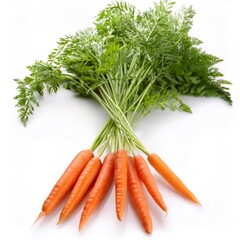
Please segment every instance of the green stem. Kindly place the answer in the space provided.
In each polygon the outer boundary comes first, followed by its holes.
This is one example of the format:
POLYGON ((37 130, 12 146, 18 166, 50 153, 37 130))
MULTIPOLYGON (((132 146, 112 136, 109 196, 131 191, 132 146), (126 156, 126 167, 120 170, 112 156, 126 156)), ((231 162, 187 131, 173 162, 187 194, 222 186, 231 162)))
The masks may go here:
POLYGON ((130 124, 132 122, 134 117, 140 106, 145 96, 149 90, 153 83, 153 81, 151 81, 142 93, 130 107, 129 107, 128 111, 129 111, 136 105, 135 109, 134 110, 131 114, 131 117, 129 119, 130 124))
POLYGON ((110 138, 107 138, 105 142, 101 148, 98 154, 99 157, 101 157, 101 156, 104 152, 109 144, 110 138))
POLYGON ((102 129, 98 136, 96 138, 90 149, 93 151, 95 151, 98 146, 100 145, 103 140, 103 139, 108 132, 109 132, 111 128, 113 123, 112 119, 109 119, 105 125, 102 129))
MULTIPOLYGON (((107 91, 100 84, 99 88, 100 96, 92 89, 90 89, 86 86, 85 82, 80 79, 79 80, 80 82, 82 87, 83 87, 87 90, 89 90, 92 95, 105 109, 109 114, 113 121, 119 129, 120 130, 124 132, 129 139, 135 143, 136 147, 140 149, 143 152, 148 155, 148 152, 136 136, 125 114, 122 110, 120 106, 114 102, 114 101, 109 95, 107 91)), ((91 149, 94 150, 101 144, 108 133, 109 133, 110 129, 108 124, 106 124, 106 128, 104 127, 97 138, 94 142, 91 149)), ((68 77, 74 77, 68 75, 68 77)))

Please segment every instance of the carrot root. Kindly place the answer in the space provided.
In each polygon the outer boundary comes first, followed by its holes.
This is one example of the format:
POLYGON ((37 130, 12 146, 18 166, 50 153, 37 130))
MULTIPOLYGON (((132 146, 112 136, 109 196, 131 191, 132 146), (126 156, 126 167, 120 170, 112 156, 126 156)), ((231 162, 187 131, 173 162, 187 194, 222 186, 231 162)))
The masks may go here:
POLYGON ((100 160, 98 157, 94 157, 88 162, 83 171, 79 177, 69 197, 60 214, 58 224, 59 224, 69 217, 71 214, 82 200, 88 190, 92 184, 95 180, 102 165, 100 160))
POLYGON ((142 156, 137 155, 134 157, 134 161, 136 169, 138 174, 145 186, 147 190, 157 204, 163 211, 167 212, 167 207, 164 201, 163 200, 162 196, 158 189, 158 187, 154 179, 148 166, 146 161, 145 160, 142 156))
POLYGON ((128 156, 126 150, 122 149, 116 152, 115 159, 114 173, 115 191, 115 192, 116 212, 118 220, 121 222, 124 211, 126 201, 127 187, 127 172, 128 156))
POLYGON ((141 182, 139 178, 136 170, 134 165, 133 158, 129 156, 128 167, 128 188, 132 201, 134 207, 145 230, 146 233, 151 234, 152 230, 152 221, 150 213, 145 196, 143 191, 141 182))
POLYGON ((67 167, 62 175, 52 189, 42 206, 42 215, 40 212, 39 216, 36 221, 43 216, 43 212, 45 216, 46 215, 50 214, 58 205, 60 202, 68 192, 72 189, 78 178, 85 166, 94 155, 92 151, 90 150, 84 150, 80 152, 76 155, 76 156, 67 167))
POLYGON ((111 153, 109 153, 105 158, 103 164, 99 173, 96 181, 93 187, 88 196, 82 212, 79 224, 79 230, 83 228, 87 221, 94 211, 99 205, 101 201, 109 187, 113 179, 114 163, 115 154, 111 153))
POLYGON ((196 197, 185 185, 180 179, 167 165, 157 154, 153 153, 152 153, 148 155, 148 160, 149 162, 153 167, 169 184, 176 190, 188 199, 195 203, 199 205, 201 205, 200 201, 196 198, 196 197))

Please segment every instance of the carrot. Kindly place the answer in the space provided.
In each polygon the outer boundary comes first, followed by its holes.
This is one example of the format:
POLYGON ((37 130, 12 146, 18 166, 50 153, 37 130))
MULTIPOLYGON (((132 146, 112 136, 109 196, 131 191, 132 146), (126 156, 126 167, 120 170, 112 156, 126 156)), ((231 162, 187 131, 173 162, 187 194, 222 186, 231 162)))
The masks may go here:
POLYGON ((144 195, 144 194, 141 183, 134 165, 133 157, 129 157, 128 166, 128 188, 133 204, 143 226, 146 232, 149 234, 152 232, 152 221, 150 213, 148 207, 146 199, 144 195))
POLYGON ((136 155, 134 158, 135 168, 136 166, 137 172, 138 174, 145 186, 148 191, 160 208, 166 212, 167 212, 167 208, 162 198, 161 194, 158 189, 157 185, 155 181, 146 162, 142 156, 136 155))
POLYGON ((86 201, 81 217, 79 225, 79 229, 83 228, 88 219, 97 207, 108 189, 113 178, 114 164, 114 157, 115 157, 113 153, 109 153, 105 158, 102 166, 96 181, 86 201))
POLYGON ((92 151, 90 150, 82 150, 84 151, 79 152, 66 169, 53 188, 47 198, 44 202, 42 206, 42 210, 38 216, 35 222, 39 220, 42 216, 50 214, 57 206, 59 203, 67 193, 68 191, 72 189, 82 171, 87 163, 94 155, 92 151))
POLYGON ((80 203, 84 196, 87 191, 96 178, 99 171, 101 167, 101 162, 99 158, 98 157, 94 157, 88 162, 83 171, 79 177, 69 197, 60 214, 58 224, 62 222, 70 216, 70 215, 77 206, 80 203))
POLYGON ((117 218, 121 221, 124 211, 126 201, 127 187, 127 168, 128 156, 126 150, 122 149, 116 152, 115 159, 114 173, 115 191, 115 196, 116 210, 117 218))
POLYGON ((162 160, 157 154, 153 153, 152 153, 148 155, 148 160, 149 162, 158 173, 174 188, 184 196, 188 199, 200 205, 201 205, 199 201, 194 195, 184 184, 176 175, 166 164, 166 163, 162 161, 162 160))

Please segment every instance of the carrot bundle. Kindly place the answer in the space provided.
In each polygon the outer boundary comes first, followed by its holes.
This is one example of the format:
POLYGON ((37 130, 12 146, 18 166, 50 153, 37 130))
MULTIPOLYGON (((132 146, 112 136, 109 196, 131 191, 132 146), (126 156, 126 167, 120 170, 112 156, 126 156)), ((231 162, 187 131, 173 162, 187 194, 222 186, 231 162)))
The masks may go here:
POLYGON ((29 75, 22 79, 16 79, 18 93, 15 98, 21 120, 25 126, 28 119, 33 113, 35 107, 39 105, 39 98, 46 93, 57 92, 60 87, 64 87, 80 96, 95 99, 108 115, 109 119, 94 141, 90 149, 80 152, 66 170, 55 185, 42 206, 42 210, 37 219, 52 212, 67 193, 72 189, 71 193, 60 214, 59 223, 65 220, 74 210, 82 200, 87 191, 93 186, 88 197, 80 220, 79 227, 83 227, 87 220, 99 204, 113 177, 115 189, 115 209, 118 221, 122 221, 126 200, 127 190, 129 190, 134 206, 147 233, 153 231, 146 202, 142 192, 141 181, 156 203, 165 212, 167 208, 156 183, 148 167, 148 163, 178 192, 194 203, 201 204, 196 197, 158 155, 149 152, 135 134, 133 127, 147 114, 156 109, 191 112, 191 108, 183 101, 182 96, 219 97, 232 105, 231 95, 227 86, 230 82, 221 78, 223 75, 215 65, 222 60, 206 52, 199 47, 201 40, 189 35, 192 25, 195 12, 192 7, 182 8, 176 13, 172 12, 174 3, 169 0, 165 0, 155 4, 145 11, 137 10, 133 5, 120 1, 107 5, 105 9, 100 11, 91 27, 61 38, 45 61, 38 60, 28 67, 29 75), (113 154, 108 155, 102 164, 99 158, 109 149, 113 154), (147 156, 148 162, 138 155, 139 151, 147 156), (134 160, 128 160, 129 155, 134 155, 134 160))
MULTIPOLYGON (((79 229, 83 228, 89 218, 100 203, 110 185, 113 178, 115 183, 115 200, 117 217, 121 222, 126 202, 126 195, 128 190, 134 207, 146 233, 150 234, 152 231, 152 220, 146 199, 143 192, 142 183, 144 184, 148 192, 152 197, 156 203, 163 211, 167 212, 167 207, 164 201, 156 183, 152 175, 147 163, 142 156, 138 155, 131 157, 125 149, 119 149, 114 153, 110 153, 106 155, 102 164, 100 158, 94 155, 91 150, 84 150, 78 153, 64 172, 55 185, 42 206, 42 210, 36 221, 43 216, 51 213, 70 189, 71 193, 63 207, 60 214, 58 224, 64 221, 69 217, 79 204, 89 189, 92 184, 93 186, 84 205, 79 224, 79 229)), ((159 174, 173 187, 187 198, 196 203, 201 204, 194 195, 183 183, 176 175, 161 159, 157 154, 152 153, 148 155, 148 161, 159 174)))
MULTIPOLYGON (((114 178, 115 186, 115 202, 117 218, 121 222, 126 202, 126 195, 128 190, 134 208, 141 222, 146 233, 151 234, 153 226, 151 216, 142 186, 144 184, 148 192, 157 204, 163 211, 167 212, 167 207, 158 188, 158 187, 145 159, 141 155, 130 156, 128 151, 124 149, 119 149, 114 153, 110 153, 105 156, 103 164, 98 156, 94 156, 93 150, 84 150, 78 153, 66 169, 55 185, 42 206, 42 210, 36 221, 43 216, 51 213, 57 206, 65 195, 71 190, 70 196, 68 198, 62 209, 59 217, 58 224, 63 222, 70 216, 80 203, 90 188, 92 186, 83 208, 79 223, 79 230, 82 229, 94 211, 99 205, 114 178)), ((152 153, 148 155, 148 161, 159 174, 174 188, 188 199, 196 203, 201 204, 194 195, 183 183, 176 175, 161 159, 157 154, 152 153)))

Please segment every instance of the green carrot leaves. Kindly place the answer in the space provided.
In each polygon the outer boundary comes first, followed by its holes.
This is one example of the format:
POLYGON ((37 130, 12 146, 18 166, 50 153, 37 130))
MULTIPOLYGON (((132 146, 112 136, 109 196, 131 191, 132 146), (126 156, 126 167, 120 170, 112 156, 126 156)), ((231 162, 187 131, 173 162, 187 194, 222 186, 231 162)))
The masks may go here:
POLYGON ((190 108, 181 99, 182 95, 214 97, 219 97, 231 104, 231 97, 227 86, 230 82, 222 79, 223 75, 215 65, 222 60, 205 52, 199 46, 202 41, 189 35, 195 13, 192 7, 183 8, 176 12, 171 9, 175 3, 165 0, 154 4, 154 7, 146 11, 139 11, 133 5, 123 2, 117 2, 109 5, 99 13, 94 22, 94 27, 80 31, 73 35, 69 35, 60 39, 56 48, 49 54, 47 62, 37 61, 29 68, 31 74, 22 80, 17 80, 19 94, 15 97, 22 122, 26 124, 29 116, 33 113, 34 107, 39 105, 36 94, 42 96, 45 88, 49 93, 57 91, 60 85, 83 96, 97 96, 102 98, 107 96, 101 96, 103 87, 118 104, 122 105, 126 112, 128 107, 133 111, 145 115, 155 108, 177 110, 191 112, 190 108), (121 100, 120 94, 130 94, 126 100, 121 100))
POLYGON ((26 77, 22 80, 16 78, 15 80, 18 85, 17 89, 19 93, 15 98, 18 101, 16 106, 18 107, 19 115, 20 119, 25 126, 29 116, 29 115, 33 114, 34 108, 35 106, 39 106, 37 94, 38 95, 43 97, 45 88, 49 93, 53 93, 52 92, 56 93, 59 87, 59 84, 63 81, 63 77, 61 72, 59 68, 44 62, 40 61, 36 61, 32 66, 28 66, 29 72, 30 70, 30 75, 26 77))

